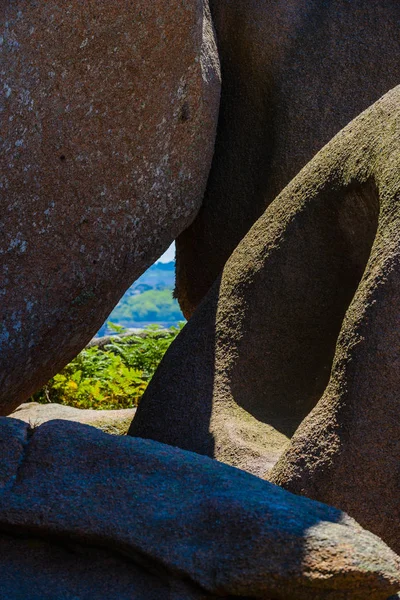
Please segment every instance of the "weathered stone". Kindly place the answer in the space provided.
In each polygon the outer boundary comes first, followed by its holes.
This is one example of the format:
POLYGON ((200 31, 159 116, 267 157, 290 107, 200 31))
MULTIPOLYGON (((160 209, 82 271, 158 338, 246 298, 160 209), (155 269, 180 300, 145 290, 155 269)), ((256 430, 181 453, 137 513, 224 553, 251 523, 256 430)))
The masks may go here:
POLYGON ((400 81, 400 6, 398 0, 275 0, 211 0, 210 4, 216 31, 222 71, 222 98, 215 153, 204 202, 196 220, 177 240, 177 293, 183 311, 188 318, 211 286, 234 249, 269 204, 300 170, 338 131, 400 81))
POLYGON ((29 424, 32 427, 36 427, 50 420, 66 420, 90 425, 110 434, 117 435, 126 435, 137 408, 128 409, 106 410, 80 409, 55 403, 43 404, 32 402, 23 404, 19 407, 9 416, 29 424))
POLYGON ((97 0, 64 4, 51 0, 45 2, 5 1, 0 16, 0 205, 1 209, 0 238, 1 323, 0 328, 0 414, 7 414, 67 363, 91 338, 132 281, 144 271, 192 221, 201 203, 212 155, 219 99, 219 68, 207 1, 155 0, 122 1, 113 3, 97 0))
POLYGON ((291 445, 274 469, 273 481, 292 491, 340 507, 398 551, 400 535, 399 495, 400 425, 398 410, 400 399, 400 92, 398 86, 347 126, 308 164, 276 199, 231 256, 222 275, 165 356, 138 409, 130 433, 212 456, 264 476, 263 459, 269 460, 265 423, 290 436, 310 411, 318 404, 298 430, 291 445))
MULTIPOLYGON (((1 462, 8 464, 13 477, 6 476, 6 486, 0 479, 0 529, 16 535, 33 535, 55 539, 62 544, 87 544, 120 553, 157 573, 178 577, 219 597, 234 596, 305 600, 366 600, 384 600, 400 588, 400 559, 377 537, 366 531, 341 511, 308 499, 295 496, 274 485, 216 461, 148 440, 111 436, 85 425, 63 421, 52 421, 32 430, 24 423, 3 417, 0 421, 0 438, 13 437, 22 455, 18 466, 6 451, 1 457, 1 462)), ((1 554, 1 575, 7 582, 7 558, 1 554)), ((95 554, 95 574, 99 562, 95 554)))

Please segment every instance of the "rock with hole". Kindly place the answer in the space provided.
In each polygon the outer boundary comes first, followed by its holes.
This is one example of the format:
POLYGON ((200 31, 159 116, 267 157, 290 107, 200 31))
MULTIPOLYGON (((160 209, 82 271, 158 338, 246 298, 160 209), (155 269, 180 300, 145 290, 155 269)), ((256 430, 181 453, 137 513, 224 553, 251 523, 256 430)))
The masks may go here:
POLYGON ((278 434, 286 436, 279 449, 282 456, 272 472, 272 481, 293 491, 342 508, 398 551, 400 482, 397 465, 400 459, 400 430, 398 412, 400 397, 400 87, 395 88, 343 129, 299 174, 273 202, 230 257, 222 275, 165 356, 138 409, 130 430, 131 434, 151 438, 214 457, 267 478, 278 434), (287 450, 288 439, 296 432, 287 450))

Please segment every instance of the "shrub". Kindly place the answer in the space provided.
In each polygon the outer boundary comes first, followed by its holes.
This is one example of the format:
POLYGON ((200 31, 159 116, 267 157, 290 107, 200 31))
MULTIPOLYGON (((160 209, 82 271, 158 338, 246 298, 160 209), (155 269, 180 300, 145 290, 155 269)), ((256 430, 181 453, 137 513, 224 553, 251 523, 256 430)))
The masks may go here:
MULTIPOLYGON (((31 400, 42 403, 54 402, 80 408, 104 409, 129 408, 136 406, 167 349, 183 326, 163 329, 153 325, 146 328, 143 336, 136 335, 120 337, 116 336, 103 346, 94 346, 85 349, 58 374, 53 377, 43 388, 32 396, 31 400)), ((123 328, 110 325, 110 327, 119 333, 123 333, 123 328)))

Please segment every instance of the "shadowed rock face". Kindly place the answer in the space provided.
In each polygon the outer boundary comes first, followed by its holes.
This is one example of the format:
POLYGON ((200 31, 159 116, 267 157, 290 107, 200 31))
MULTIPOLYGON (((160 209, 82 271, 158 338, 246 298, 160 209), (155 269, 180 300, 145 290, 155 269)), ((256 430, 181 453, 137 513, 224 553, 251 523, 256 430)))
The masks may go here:
POLYGON ((211 9, 216 31, 222 69, 222 95, 215 154, 202 208, 193 224, 177 240, 177 294, 185 316, 189 317, 221 271, 230 254, 270 203, 299 171, 338 131, 400 81, 400 39, 399 35, 400 9, 398 0, 377 1, 351 0, 211 0, 211 9))
POLYGON ((1 533, 0 538, 0 546, 2 573, 0 577, 3 597, 12 600, 89 600, 216 600, 215 596, 207 593, 176 578, 167 576, 164 571, 155 569, 151 572, 123 556, 101 549, 69 542, 46 541, 30 535, 16 537, 1 533))
POLYGON ((290 446, 273 471, 272 480, 286 488, 345 509, 363 525, 378 534, 394 549, 399 549, 399 481, 400 437, 398 411, 400 396, 400 86, 390 92, 346 127, 308 164, 270 206, 233 253, 222 274, 164 358, 139 407, 130 430, 132 434, 164 441, 215 457, 265 477, 278 432, 290 436, 319 399, 318 404, 297 431, 290 446))
POLYGON ((1 71, 0 154, 0 292, 2 312, 0 318, 0 414, 7 414, 75 355, 88 342, 131 282, 143 272, 193 219, 200 206, 212 156, 219 98, 219 66, 207 4, 200 0, 188 2, 165 0, 109 3, 103 0, 73 1, 64 6, 55 1, 31 2, 3 1, 0 13, 0 67, 1 71))
MULTIPOLYGON (((307 600, 385 600, 400 588, 400 559, 376 536, 366 531, 340 510, 289 493, 274 485, 205 457, 151 441, 111 436, 85 425, 63 421, 52 421, 32 430, 24 423, 5 418, 0 420, 0 529, 21 536, 39 536, 48 542, 56 540, 54 554, 46 561, 49 550, 43 543, 38 549, 38 569, 34 571, 35 557, 23 557, 21 564, 28 569, 18 576, 17 589, 26 588, 26 577, 31 574, 32 590, 49 580, 49 590, 82 590, 82 596, 103 564, 103 572, 92 585, 99 592, 96 598, 111 598, 104 593, 111 588, 107 565, 115 572, 117 589, 124 599, 130 581, 135 598, 158 599, 163 590, 171 589, 165 600, 192 600, 206 598, 263 598, 307 600), (75 543, 108 549, 106 554, 95 550, 88 561, 82 548, 82 561, 75 574, 66 569, 74 566, 74 560, 65 555, 69 547, 73 552, 75 543), (58 586, 59 577, 51 579, 57 564, 67 580, 58 586), (126 566, 127 559, 134 564, 130 576, 126 566), (147 579, 148 593, 142 593, 147 579), (89 572, 81 572, 86 563, 89 572)), ((1 558, 0 582, 2 589, 11 589, 7 599, 14 600, 12 582, 17 541, 0 537, 0 548, 6 552, 1 558)))

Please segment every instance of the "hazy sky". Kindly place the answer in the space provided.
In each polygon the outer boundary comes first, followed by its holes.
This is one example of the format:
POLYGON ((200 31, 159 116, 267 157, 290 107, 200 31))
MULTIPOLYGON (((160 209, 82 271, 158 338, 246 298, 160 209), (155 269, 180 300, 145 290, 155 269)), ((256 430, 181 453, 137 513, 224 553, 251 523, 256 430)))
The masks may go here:
POLYGON ((159 261, 162 262, 169 262, 175 260, 175 242, 174 242, 163 255, 159 258, 157 262, 159 261))

